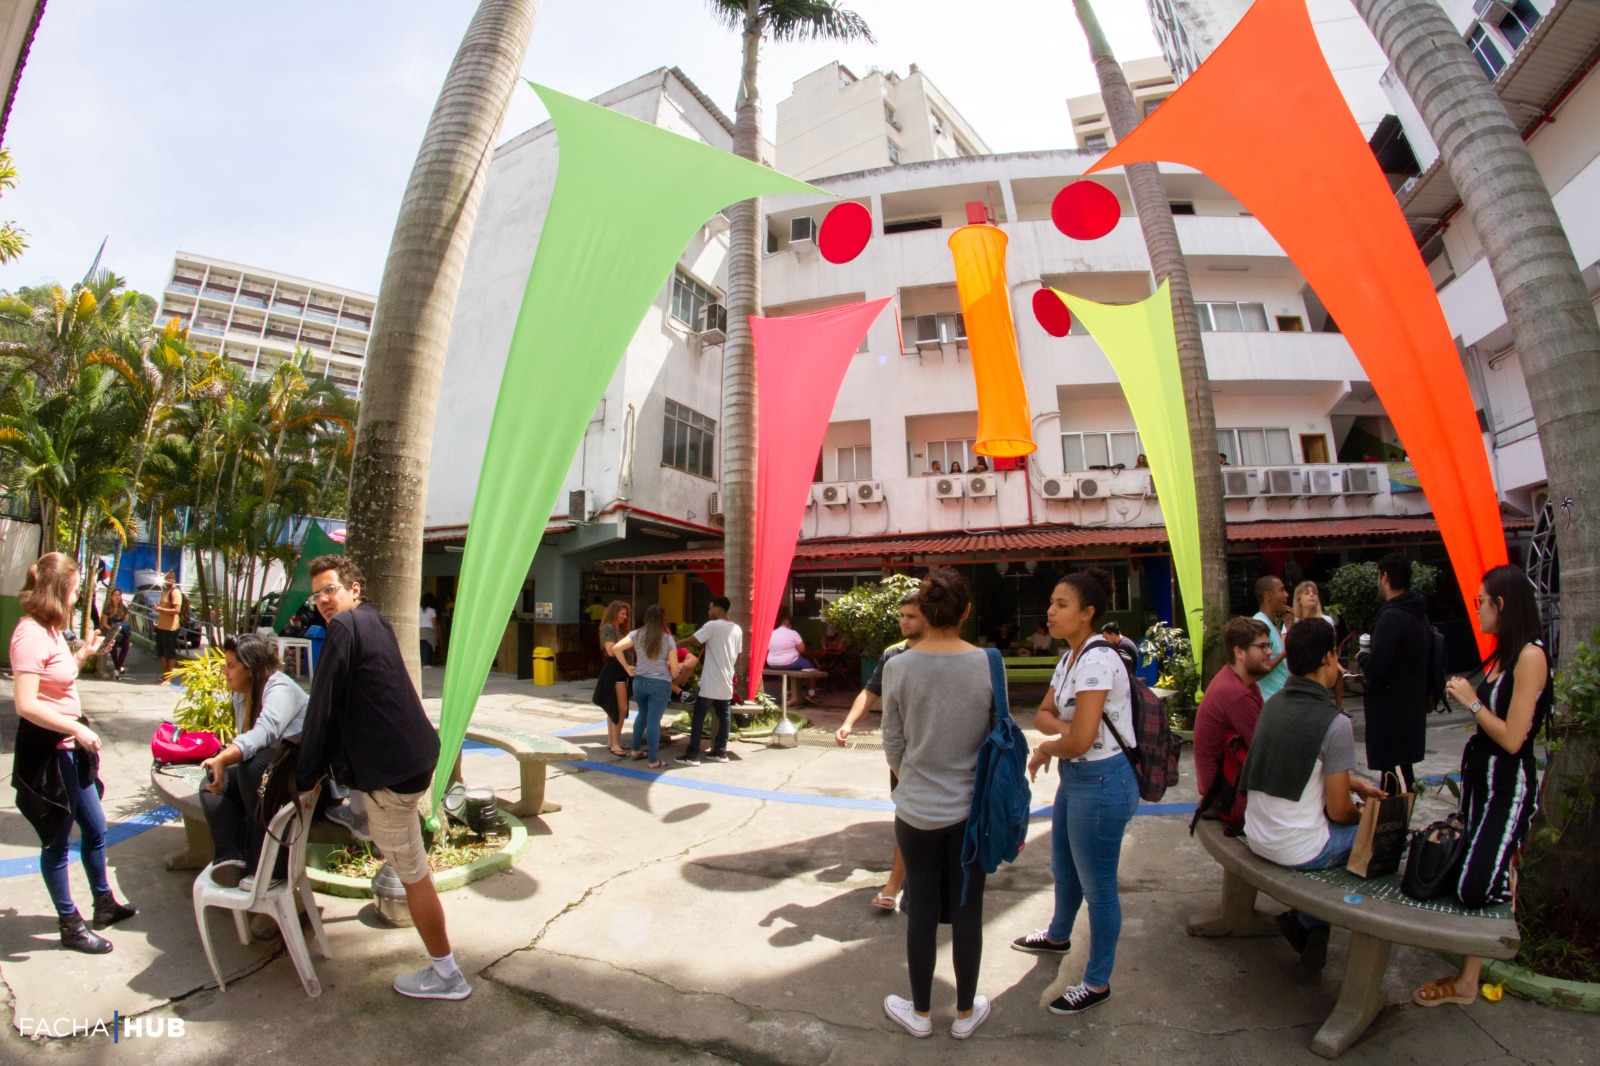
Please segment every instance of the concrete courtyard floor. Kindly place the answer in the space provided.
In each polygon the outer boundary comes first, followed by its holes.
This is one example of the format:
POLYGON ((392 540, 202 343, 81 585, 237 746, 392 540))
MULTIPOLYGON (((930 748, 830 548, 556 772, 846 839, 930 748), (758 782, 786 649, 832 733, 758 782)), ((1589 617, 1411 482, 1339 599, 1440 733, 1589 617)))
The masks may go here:
MULTIPOLYGON (((1042 1005, 1081 975, 1088 943, 1087 915, 1080 915, 1073 953, 1057 963, 1008 950, 1009 939, 1046 924, 1052 904, 1049 821, 1036 819, 1023 857, 989 879, 982 991, 993 1000, 993 1016, 964 1047, 948 1038, 954 995, 947 934, 942 934, 932 1040, 912 1041, 882 1015, 882 996, 907 993, 902 918, 867 905, 888 870, 892 815, 880 809, 829 805, 829 798, 885 801, 888 775, 873 732, 841 751, 824 734, 841 712, 807 709, 820 729, 789 751, 736 742, 733 762, 650 774, 610 758, 586 682, 540 689, 497 676, 476 712, 481 722, 569 735, 594 761, 554 770, 548 796, 565 809, 528 823, 533 845, 515 868, 444 896, 454 949, 476 990, 466 1002, 411 1002, 392 992, 392 977, 426 962, 414 931, 384 927, 369 902, 319 896, 334 958, 313 957, 324 992, 307 999, 279 940, 241 947, 225 914, 210 918, 228 988, 217 990, 195 931, 188 872, 166 872, 161 859, 183 842, 175 822, 121 837, 109 850, 114 882, 141 912, 108 933, 117 950, 98 958, 61 951, 47 895, 35 868, 37 842, 8 789, 0 791, 0 988, 0 1062, 213 1062, 237 1056, 295 1063, 435 1063, 463 1056, 494 1063, 702 1063, 1048 1062, 1070 1057, 1103 1062, 1314 1063, 1308 1043, 1335 1002, 1349 935, 1335 930, 1326 971, 1307 975, 1281 940, 1209 941, 1185 936, 1184 920, 1218 893, 1220 872, 1187 833, 1187 815, 1140 815, 1125 839, 1121 877, 1124 925, 1110 1001, 1077 1019, 1051 1016, 1042 1005), (183 1037, 32 1036, 114 1016, 183 1022, 183 1037)), ((1384 987, 1390 1004, 1343 1062, 1579 1063, 1600 1061, 1600 1017, 1557 1012, 1515 1000, 1427 1010, 1409 1004, 1410 989, 1449 970, 1434 954, 1397 946, 1384 987)), ((125 824, 160 805, 149 788, 149 735, 177 698, 156 684, 147 659, 135 659, 127 682, 82 681, 84 704, 103 740, 108 821, 125 824)), ((1427 774, 1454 771, 1467 726, 1459 715, 1430 722, 1427 774)), ((468 781, 515 792, 513 759, 472 751, 463 760, 468 781)), ((15 727, 9 680, 0 680, 0 746, 9 754, 15 727)), ((1451 804, 1430 795, 1415 816, 1426 822, 1451 804)), ((1049 803, 1056 777, 1035 783, 1035 802, 1049 803)), ((442 670, 424 678, 435 709, 442 670)), ((87 904, 87 886, 74 864, 74 893, 87 904)), ((1187 784, 1166 801, 1194 802, 1187 784)))

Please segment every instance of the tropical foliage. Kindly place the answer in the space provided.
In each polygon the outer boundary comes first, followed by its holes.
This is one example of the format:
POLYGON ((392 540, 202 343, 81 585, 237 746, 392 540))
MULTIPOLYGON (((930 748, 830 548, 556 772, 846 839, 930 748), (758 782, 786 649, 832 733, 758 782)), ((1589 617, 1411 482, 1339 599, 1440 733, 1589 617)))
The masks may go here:
MULTIPOLYGON (((310 355, 299 350, 264 377, 252 380, 246 370, 216 355, 196 351, 177 322, 153 323, 154 302, 106 271, 68 289, 46 284, 0 296, 0 490, 37 499, 45 551, 64 550, 82 558, 110 554, 114 581, 124 545, 165 532, 164 542, 191 547, 203 562, 196 576, 202 616, 214 644, 223 629, 248 629, 247 606, 255 600, 262 563, 292 559, 291 522, 296 516, 339 514, 346 496, 356 402, 313 373, 310 355)), ((85 584, 95 568, 85 565, 85 584)))
POLYGON ((199 657, 177 663, 173 677, 182 685, 183 695, 173 711, 173 722, 186 732, 210 731, 224 744, 233 739, 237 733, 231 694, 227 687, 224 670, 225 656, 222 650, 212 647, 199 657))
POLYGON ((899 619, 900 601, 903 596, 919 588, 919 580, 908 575, 900 574, 875 582, 862 584, 822 607, 822 617, 826 623, 835 626, 848 646, 866 655, 878 655, 890 644, 900 640, 899 619))
MULTIPOLYGON (((1340 619, 1351 633, 1368 633, 1382 603, 1377 587, 1378 563, 1370 561, 1342 565, 1333 572, 1328 583, 1328 611, 1340 619)), ((1413 561, 1411 569, 1411 589, 1425 596, 1432 595, 1437 587, 1438 568, 1413 561)))

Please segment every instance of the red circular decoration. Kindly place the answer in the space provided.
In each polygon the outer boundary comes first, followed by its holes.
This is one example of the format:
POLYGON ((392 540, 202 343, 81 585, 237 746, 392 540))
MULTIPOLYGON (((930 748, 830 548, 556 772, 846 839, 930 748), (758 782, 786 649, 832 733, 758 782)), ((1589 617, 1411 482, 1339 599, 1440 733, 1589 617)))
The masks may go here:
POLYGON ((841 202, 830 209, 821 226, 818 237, 818 246, 823 258, 831 263, 840 264, 851 261, 863 251, 872 233, 872 219, 869 209, 861 204, 853 202, 841 202))
POLYGON ((1064 187, 1053 200, 1051 212, 1053 222, 1062 233, 1075 240, 1094 240, 1105 236, 1115 227, 1121 216, 1121 206, 1114 193, 1100 184, 1090 181, 1077 181, 1064 187))
POLYGON ((1049 334, 1056 337, 1063 337, 1069 334, 1072 321, 1070 310, 1055 292, 1047 287, 1041 287, 1033 294, 1032 303, 1034 315, 1041 327, 1049 334))

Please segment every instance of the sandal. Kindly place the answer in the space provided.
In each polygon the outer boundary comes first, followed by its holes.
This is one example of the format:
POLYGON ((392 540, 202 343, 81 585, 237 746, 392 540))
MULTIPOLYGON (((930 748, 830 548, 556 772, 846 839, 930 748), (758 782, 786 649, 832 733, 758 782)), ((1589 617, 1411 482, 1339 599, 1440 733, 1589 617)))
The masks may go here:
POLYGON ((648 758, 647 752, 643 750, 635 750, 628 757, 636 761, 648 758))
POLYGON ((897 908, 898 894, 893 895, 880 891, 870 901, 871 906, 888 912, 892 912, 897 908))
POLYGON ((669 765, 666 760, 647 762, 647 768, 657 770, 666 769, 669 765))
POLYGON ((610 753, 615 757, 622 759, 626 759, 630 757, 631 753, 627 749, 611 748, 610 753))
POLYGON ((1477 999, 1475 987, 1470 995, 1461 995, 1456 986, 1457 978, 1442 978, 1430 982, 1415 991, 1413 995, 1413 1002, 1422 1007, 1434 1007, 1446 1004, 1470 1005, 1477 999))

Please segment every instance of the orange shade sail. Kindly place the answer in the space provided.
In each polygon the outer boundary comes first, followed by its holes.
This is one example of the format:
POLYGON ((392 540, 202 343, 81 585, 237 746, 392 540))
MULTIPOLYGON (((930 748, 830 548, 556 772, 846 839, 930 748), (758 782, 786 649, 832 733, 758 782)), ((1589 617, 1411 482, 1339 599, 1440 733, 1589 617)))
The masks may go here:
POLYGON ((1132 163, 1164 161, 1194 166, 1226 187, 1259 219, 1301 271, 1356 353, 1412 461, 1435 514, 1465 602, 1470 604, 1485 570, 1508 560, 1498 501, 1466 376, 1435 291, 1392 191, 1350 112, 1319 48, 1304 0, 1257 0, 1222 44, 1161 106, 1090 168, 1090 172, 1132 163))
POLYGON ((978 409, 977 453, 993 457, 1017 457, 1031 454, 1037 447, 1031 436, 1031 415, 1021 371, 1006 271, 1007 236, 992 225, 969 225, 956 230, 949 239, 976 385, 978 409))

